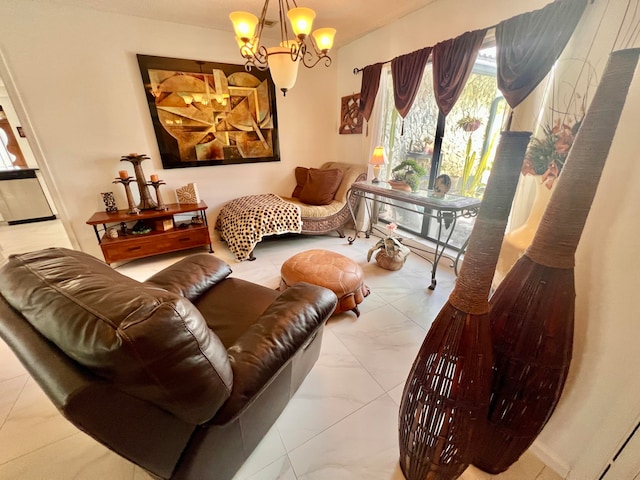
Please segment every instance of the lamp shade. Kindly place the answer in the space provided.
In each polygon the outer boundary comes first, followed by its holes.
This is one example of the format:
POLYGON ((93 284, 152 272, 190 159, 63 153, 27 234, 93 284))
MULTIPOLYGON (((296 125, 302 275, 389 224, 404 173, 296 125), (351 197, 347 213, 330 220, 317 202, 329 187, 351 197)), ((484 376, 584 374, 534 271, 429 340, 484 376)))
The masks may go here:
POLYGON ((291 56, 291 50, 284 47, 271 47, 267 49, 269 67, 275 85, 285 93, 296 84, 299 62, 293 60, 291 56))
POLYGON ((369 162, 369 164, 374 165, 384 165, 385 161, 384 160, 384 148, 381 146, 377 146, 374 150, 371 158, 369 162))
POLYGON ((332 47, 334 42, 334 38, 336 33, 336 29, 332 28, 321 28, 312 32, 312 35, 315 41, 317 48, 321 51, 327 53, 332 47))
POLYGON ((311 33, 314 19, 316 15, 315 11, 309 8, 301 7, 291 8, 287 13, 287 16, 291 22, 292 28, 295 34, 299 39, 303 39, 311 33))
POLYGON ((230 14, 229 17, 232 22, 236 35, 240 39, 244 42, 248 42, 252 40, 255 34, 256 27, 259 21, 257 17, 251 13, 239 11, 235 11, 230 14))
POLYGON ((385 163, 384 154, 384 148, 381 146, 376 146, 369 161, 369 164, 373 165, 373 174, 374 178, 372 180, 373 183, 378 183, 379 179, 378 178, 380 174, 381 166, 385 163))

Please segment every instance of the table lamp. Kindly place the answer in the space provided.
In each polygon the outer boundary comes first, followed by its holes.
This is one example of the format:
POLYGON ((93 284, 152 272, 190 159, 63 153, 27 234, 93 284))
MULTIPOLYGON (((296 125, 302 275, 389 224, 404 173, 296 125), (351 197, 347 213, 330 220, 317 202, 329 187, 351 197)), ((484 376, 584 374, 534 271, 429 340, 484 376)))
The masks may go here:
POLYGON ((373 173, 374 179, 373 177, 372 183, 379 183, 378 177, 380 173, 381 166, 385 164, 384 157, 384 147, 380 146, 375 147, 371 158, 369 164, 373 165, 373 173))

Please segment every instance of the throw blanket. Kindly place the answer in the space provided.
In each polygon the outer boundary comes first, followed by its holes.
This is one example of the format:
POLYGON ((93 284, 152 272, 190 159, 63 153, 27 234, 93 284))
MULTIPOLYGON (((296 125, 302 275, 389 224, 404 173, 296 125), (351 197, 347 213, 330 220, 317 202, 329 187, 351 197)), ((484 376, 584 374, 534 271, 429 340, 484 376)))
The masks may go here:
POLYGON ((229 248, 239 262, 250 258, 255 245, 262 240, 263 236, 288 233, 300 233, 302 228, 300 208, 296 205, 285 201, 275 194, 265 194, 263 195, 254 195, 237 198, 224 205, 216 220, 216 228, 220 233, 222 240, 226 242, 229 248))

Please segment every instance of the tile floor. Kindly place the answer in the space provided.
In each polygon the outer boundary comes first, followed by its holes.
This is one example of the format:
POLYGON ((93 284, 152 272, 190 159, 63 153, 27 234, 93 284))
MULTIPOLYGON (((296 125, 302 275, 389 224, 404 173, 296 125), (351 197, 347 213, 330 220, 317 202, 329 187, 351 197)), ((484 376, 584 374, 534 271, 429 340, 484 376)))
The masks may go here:
MULTIPOLYGON (((234 480, 373 480, 400 480, 404 478, 398 466, 397 413, 404 381, 431 321, 447 299, 454 282, 453 271, 445 261, 438 273, 438 286, 434 292, 427 289, 430 265, 415 254, 410 255, 402 271, 390 272, 366 262, 366 252, 378 239, 359 239, 352 245, 334 236, 272 237, 257 246, 255 262, 235 262, 224 244, 214 243, 215 254, 232 265, 235 276, 275 288, 279 282, 279 269, 282 262, 295 253, 312 248, 333 250, 355 259, 362 265, 371 294, 361 305, 361 315, 358 320, 351 312, 332 317, 325 330, 321 357, 275 425, 236 475, 234 480)), ((0 479, 40 480, 67 479, 145 480, 150 478, 144 471, 108 450, 74 427, 59 414, 2 341, 0 341, 0 479)), ((69 246, 59 221, 0 227, 0 244, 4 255, 50 246, 69 246)), ((504 474, 492 476, 471 467, 461 476, 462 480, 560 480, 559 476, 528 452, 504 474)), ((142 280, 184 256, 184 252, 134 261, 116 267, 121 273, 142 280)))

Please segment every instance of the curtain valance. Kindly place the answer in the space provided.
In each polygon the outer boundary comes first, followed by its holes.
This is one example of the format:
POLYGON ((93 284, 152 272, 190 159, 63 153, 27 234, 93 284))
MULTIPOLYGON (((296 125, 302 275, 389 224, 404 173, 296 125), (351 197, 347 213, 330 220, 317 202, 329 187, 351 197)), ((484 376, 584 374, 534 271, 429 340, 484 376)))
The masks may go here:
MULTIPOLYGON (((498 87, 512 109, 529 95, 548 73, 568 42, 586 7, 587 0, 557 0, 541 9, 515 16, 496 25, 497 61, 497 75, 498 87)), ((391 65, 394 82, 394 96, 396 107, 404 119, 415 98, 422 74, 418 69, 421 63, 423 70, 430 53, 433 58, 434 94, 440 110, 445 116, 450 112, 463 89, 487 31, 493 26, 463 34, 457 37, 393 59, 391 65)), ((360 110, 368 122, 379 86, 382 65, 389 62, 381 62, 353 72, 363 71, 360 110)))
POLYGON ((441 112, 445 116, 450 112, 461 93, 473 68, 478 53, 482 45, 486 33, 486 29, 466 33, 454 39, 438 43, 433 50, 433 82, 435 98, 441 112))

